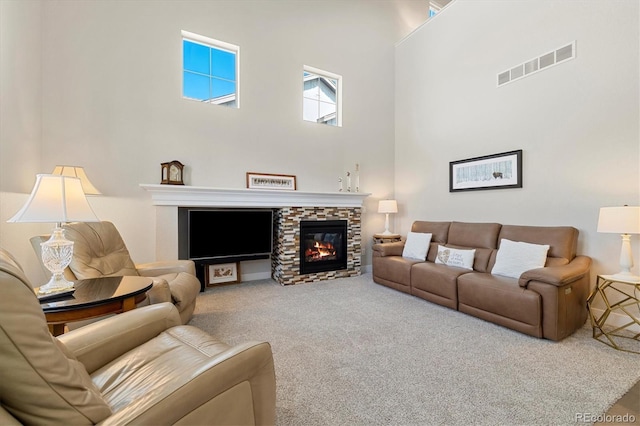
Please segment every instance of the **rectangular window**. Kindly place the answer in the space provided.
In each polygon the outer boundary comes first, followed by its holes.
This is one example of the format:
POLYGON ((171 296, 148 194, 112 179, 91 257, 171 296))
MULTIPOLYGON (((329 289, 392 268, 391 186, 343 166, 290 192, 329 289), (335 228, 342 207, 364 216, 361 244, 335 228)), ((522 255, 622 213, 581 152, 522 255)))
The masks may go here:
POLYGON ((234 45, 182 30, 183 44, 183 98, 203 102, 239 108, 239 47, 234 45))
POLYGON ((324 71, 308 66, 303 66, 303 120, 308 121, 335 126, 342 126, 342 121, 341 95, 342 91, 342 77, 336 74, 324 71))

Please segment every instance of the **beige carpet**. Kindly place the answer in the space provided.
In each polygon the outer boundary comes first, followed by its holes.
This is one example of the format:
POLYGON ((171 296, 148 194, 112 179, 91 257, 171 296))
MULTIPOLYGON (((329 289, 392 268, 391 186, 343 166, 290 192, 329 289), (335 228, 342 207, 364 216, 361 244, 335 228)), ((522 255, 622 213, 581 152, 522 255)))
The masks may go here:
POLYGON ((233 344, 251 340, 265 340, 271 343, 274 354, 277 383, 277 425, 554 425, 575 424, 580 413, 601 414, 640 379, 640 356, 615 350, 591 338, 591 330, 587 324, 575 334, 559 343, 533 338, 373 283, 370 274, 360 277, 283 287, 270 279, 207 289, 197 300, 196 313, 190 323, 233 344))

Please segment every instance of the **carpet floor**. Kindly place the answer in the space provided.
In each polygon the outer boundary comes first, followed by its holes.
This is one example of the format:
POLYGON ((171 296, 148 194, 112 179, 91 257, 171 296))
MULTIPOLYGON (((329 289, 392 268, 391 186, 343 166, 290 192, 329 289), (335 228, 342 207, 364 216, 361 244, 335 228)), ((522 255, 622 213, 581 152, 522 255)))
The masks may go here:
POLYGON ((589 323, 561 343, 537 339, 374 283, 369 273, 358 277, 282 287, 272 280, 246 282, 238 285, 211 287, 199 295, 194 316, 190 323, 231 344, 254 340, 271 342, 274 357, 277 386, 277 425, 559 425, 580 423, 578 415, 601 415, 640 379, 640 359, 638 355, 615 350, 593 339, 589 323))

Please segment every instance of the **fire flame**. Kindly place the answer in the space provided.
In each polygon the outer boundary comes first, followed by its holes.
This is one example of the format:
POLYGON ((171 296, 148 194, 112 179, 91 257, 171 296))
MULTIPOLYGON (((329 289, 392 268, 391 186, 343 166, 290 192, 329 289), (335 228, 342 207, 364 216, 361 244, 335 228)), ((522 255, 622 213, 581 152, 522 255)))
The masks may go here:
POLYGON ((336 257, 336 251, 333 245, 329 242, 325 242, 315 241, 313 247, 306 249, 305 254, 307 261, 314 261, 323 260, 328 257, 336 257))

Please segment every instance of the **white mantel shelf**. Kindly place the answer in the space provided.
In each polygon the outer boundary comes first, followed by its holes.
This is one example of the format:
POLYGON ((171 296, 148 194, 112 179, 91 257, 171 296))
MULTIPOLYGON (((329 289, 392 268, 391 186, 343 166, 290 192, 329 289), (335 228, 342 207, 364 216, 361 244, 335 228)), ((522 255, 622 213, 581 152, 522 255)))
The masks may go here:
POLYGON ((205 207, 265 207, 270 208, 293 207, 361 207, 364 199, 371 193, 337 192, 306 192, 294 190, 233 189, 193 186, 150 184, 139 184, 143 189, 151 193, 153 205, 160 206, 205 207))

